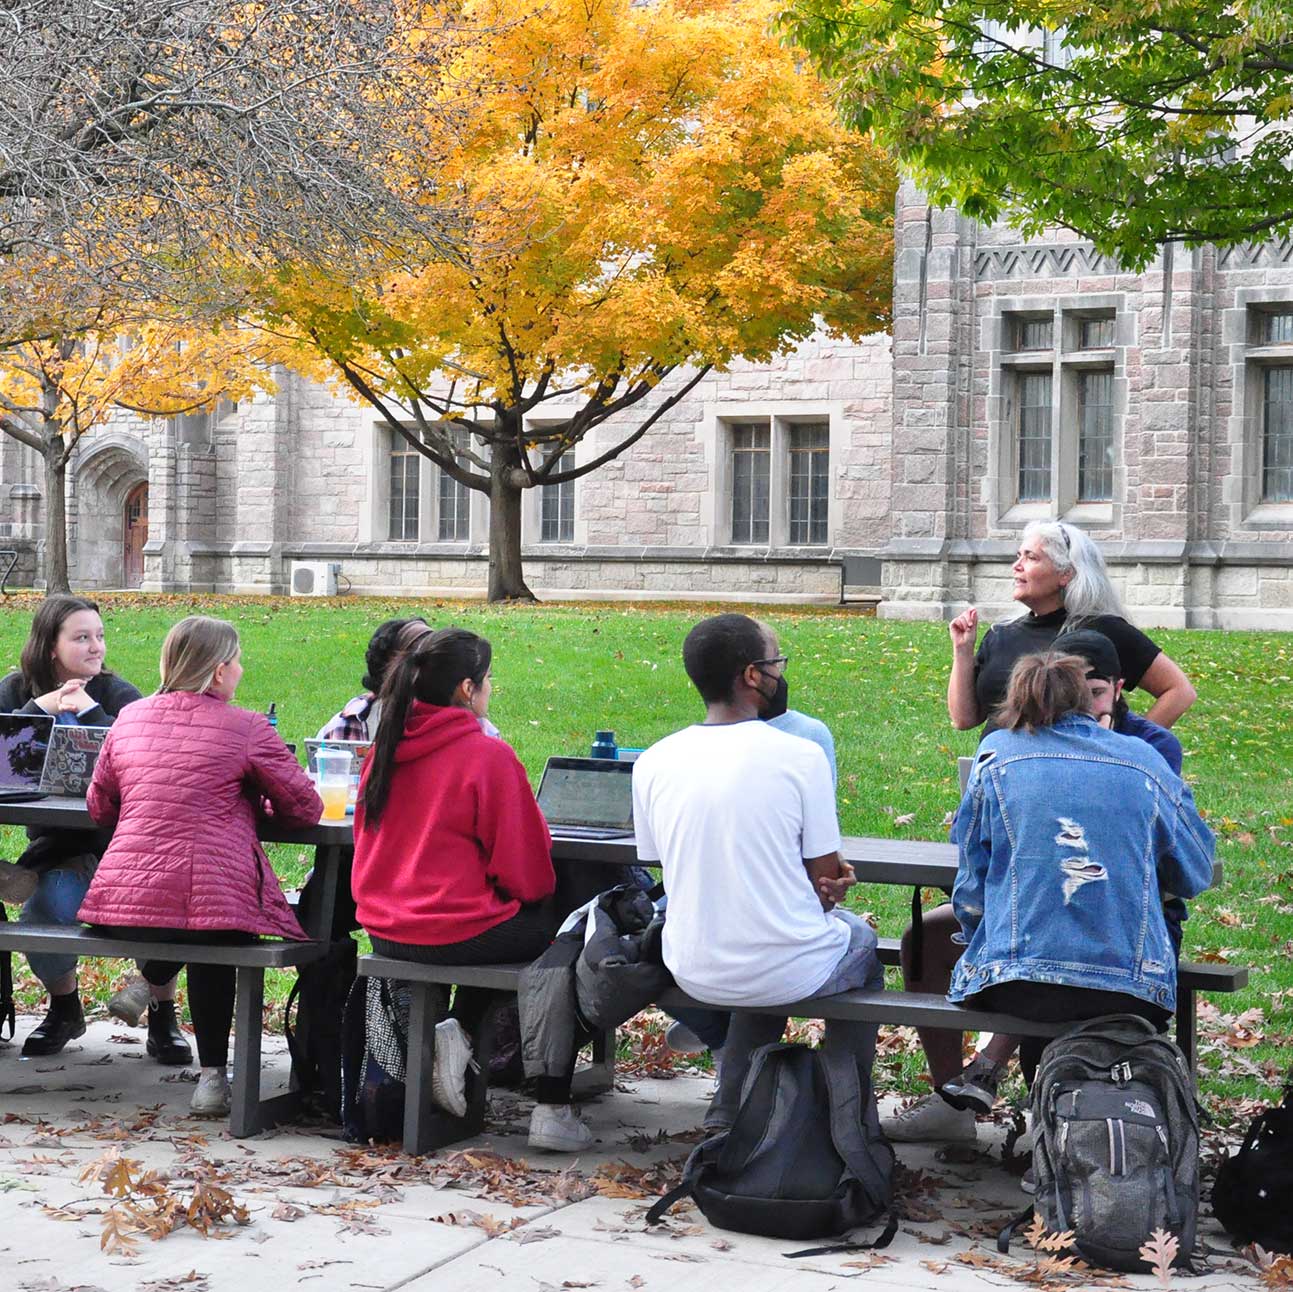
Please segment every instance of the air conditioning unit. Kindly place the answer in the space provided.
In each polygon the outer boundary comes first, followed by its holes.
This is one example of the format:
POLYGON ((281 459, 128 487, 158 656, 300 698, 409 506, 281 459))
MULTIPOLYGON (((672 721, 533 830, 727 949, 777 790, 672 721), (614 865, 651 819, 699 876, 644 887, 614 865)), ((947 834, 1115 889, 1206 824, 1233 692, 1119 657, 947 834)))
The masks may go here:
POLYGON ((340 563, 321 561, 293 561, 290 568, 290 592, 292 596, 316 597, 333 596, 337 595, 337 581, 340 570, 340 563))

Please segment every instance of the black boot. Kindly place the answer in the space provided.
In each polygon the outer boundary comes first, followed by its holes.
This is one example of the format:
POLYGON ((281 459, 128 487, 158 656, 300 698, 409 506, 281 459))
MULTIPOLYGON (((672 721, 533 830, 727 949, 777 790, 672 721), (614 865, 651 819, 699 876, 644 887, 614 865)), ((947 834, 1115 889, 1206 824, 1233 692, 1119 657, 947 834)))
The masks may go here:
POLYGON ((49 1009, 43 1020, 26 1038, 21 1052, 23 1058, 51 1056, 60 1053, 69 1041, 85 1034, 86 1026, 79 991, 75 991, 62 996, 52 996, 49 1009))
POLYGON ((147 1053, 163 1065, 178 1066, 191 1064, 194 1056, 179 1026, 173 1001, 155 1001, 150 1003, 148 1011, 148 1035, 146 1045, 147 1053))

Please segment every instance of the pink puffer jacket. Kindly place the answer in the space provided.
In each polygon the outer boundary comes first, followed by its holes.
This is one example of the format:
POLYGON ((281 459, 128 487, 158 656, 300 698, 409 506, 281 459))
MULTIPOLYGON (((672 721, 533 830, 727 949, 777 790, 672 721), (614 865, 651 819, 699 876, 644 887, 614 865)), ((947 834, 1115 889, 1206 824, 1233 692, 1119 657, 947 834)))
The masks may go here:
POLYGON ((323 807, 308 778, 263 715, 237 708, 213 696, 176 692, 144 698, 123 710, 102 748, 87 796, 90 813, 99 824, 116 828, 78 915, 93 924, 202 930, 235 930, 300 939, 305 936, 286 901, 256 836, 256 822, 262 798, 268 798, 276 819, 289 826, 314 825, 323 807))

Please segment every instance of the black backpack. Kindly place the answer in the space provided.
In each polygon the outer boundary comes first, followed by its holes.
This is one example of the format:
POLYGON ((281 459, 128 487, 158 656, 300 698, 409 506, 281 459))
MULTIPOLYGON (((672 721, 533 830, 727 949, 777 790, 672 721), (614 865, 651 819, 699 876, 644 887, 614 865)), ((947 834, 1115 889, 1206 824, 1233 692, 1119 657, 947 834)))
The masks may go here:
POLYGON ((655 1203, 645 1219, 657 1224, 671 1205, 684 1196, 692 1196, 708 1220, 717 1227, 778 1238, 801 1240, 839 1235, 888 1216, 888 1228, 874 1246, 887 1246, 898 1226, 892 1211, 893 1152, 881 1131, 869 1079, 862 1080, 851 1054, 779 1043, 756 1050, 733 1127, 700 1143, 689 1157, 680 1185, 655 1203))
POLYGON ((402 1137, 406 1088, 404 1078, 407 1053, 407 1031, 390 982, 383 978, 358 978, 352 985, 342 1016, 343 1057, 341 1067, 342 1086, 341 1119, 345 1139, 356 1143, 399 1141, 402 1137))
MULTIPOLYGON (((1188 1065, 1177 1047, 1146 1020, 1135 1015, 1110 1015, 1081 1023, 1046 1047, 1031 1091, 1034 1131, 1035 1210, 1050 1232, 1074 1232, 1076 1253, 1090 1264, 1113 1270, 1144 1272, 1150 1267, 1138 1253, 1158 1229, 1172 1233, 1179 1242, 1177 1264, 1188 1265, 1195 1244, 1199 1189, 1198 1111, 1188 1065)), ((1010 1229, 1001 1238, 1008 1244, 1010 1229)))
POLYGON ((1293 1071, 1285 1084, 1282 1103, 1257 1116, 1251 1123, 1239 1152, 1221 1163, 1211 1196, 1214 1213, 1229 1234, 1241 1244, 1256 1243, 1269 1252, 1293 1254, 1293 1071))
POLYGON ((317 961, 301 965, 284 1008, 284 1032, 292 1061, 293 1071, 317 1112, 335 1123, 341 1120, 342 1089, 341 1085, 343 1009, 356 978, 357 964, 357 944, 347 935, 332 942, 326 955, 317 961), (296 1006, 295 1027, 291 1021, 296 1006))

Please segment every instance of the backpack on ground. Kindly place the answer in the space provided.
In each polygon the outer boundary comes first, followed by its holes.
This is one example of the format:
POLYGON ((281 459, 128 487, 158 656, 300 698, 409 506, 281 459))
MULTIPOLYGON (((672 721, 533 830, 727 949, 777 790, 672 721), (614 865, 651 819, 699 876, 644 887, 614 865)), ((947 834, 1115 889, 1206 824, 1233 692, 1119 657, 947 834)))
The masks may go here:
MULTIPOLYGON (((1198 1111, 1188 1065, 1178 1048, 1142 1017, 1113 1014, 1082 1023, 1046 1047, 1032 1090, 1034 1136, 1035 1210, 1050 1232, 1073 1231, 1077 1254, 1092 1265, 1128 1272, 1147 1272, 1150 1267, 1138 1253, 1156 1229, 1168 1231, 1179 1240, 1178 1265, 1188 1265, 1195 1244, 1199 1191, 1198 1111)), ((1009 1240, 1009 1229, 998 1242, 1003 1251, 1009 1240)))
POLYGON ((293 1070, 318 1112, 336 1123, 341 1120, 342 1091, 341 1086, 343 1007, 356 980, 357 962, 357 944, 346 934, 332 942, 326 955, 317 961, 301 965, 284 1009, 284 1032, 292 1060, 293 1070), (292 1021, 295 1004, 295 1026, 292 1021))
POLYGON ((892 1211, 893 1151, 881 1132, 869 1078, 863 1079, 851 1054, 777 1043, 756 1050, 733 1126, 699 1144, 688 1158, 680 1185, 660 1199, 647 1214, 648 1223, 658 1223, 672 1203, 691 1195, 709 1221, 719 1228, 794 1240, 836 1236, 888 1217, 888 1229, 872 1246, 887 1246, 898 1226, 892 1211))
POLYGON ((404 1112, 408 1017, 407 987, 403 991, 403 1010, 397 998, 400 986, 382 978, 358 978, 352 985, 343 1013, 342 1028, 343 1040, 341 1118, 345 1139, 352 1142, 397 1141, 402 1137, 404 1112))
POLYGON ((1256 1243, 1269 1252, 1293 1254, 1293 1074, 1289 1073, 1281 1104, 1262 1113, 1251 1122, 1239 1152, 1223 1161, 1219 1169, 1211 1196, 1215 1216, 1234 1239, 1243 1244, 1256 1243))

